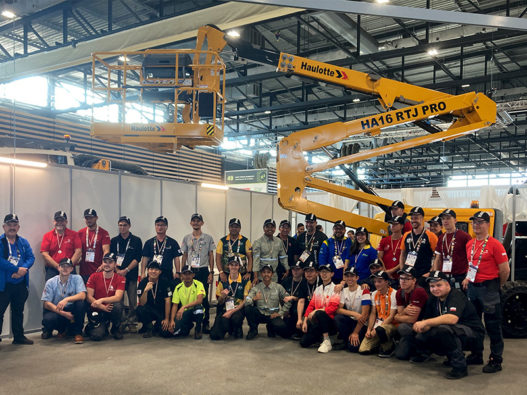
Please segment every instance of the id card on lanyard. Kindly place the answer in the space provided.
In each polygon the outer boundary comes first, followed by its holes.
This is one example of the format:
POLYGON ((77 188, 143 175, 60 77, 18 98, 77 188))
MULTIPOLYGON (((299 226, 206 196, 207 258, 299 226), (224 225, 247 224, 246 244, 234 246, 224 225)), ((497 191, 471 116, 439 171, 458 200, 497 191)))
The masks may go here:
POLYGON ((475 239, 472 247, 469 265, 469 269, 466 277, 470 282, 474 283, 476 278, 477 273, 482 259, 482 257, 488 241, 489 240, 489 236, 487 236, 481 248, 479 257, 476 265, 474 262, 474 259, 476 243, 475 239))
POLYGON ((196 240, 192 237, 191 254, 191 267, 196 269, 200 267, 200 265, 201 259, 200 261, 201 248, 200 237, 196 240), (198 250, 195 249, 194 244, 195 240, 198 244, 198 250))
POLYGON ((124 261, 125 256, 130 244, 131 239, 130 235, 129 237, 125 249, 124 253, 120 253, 120 244, 118 241, 117 246, 117 260, 116 265, 117 267, 121 267, 124 261))
POLYGON ((8 244, 9 252, 8 261, 12 264, 16 266, 18 266, 20 259, 20 254, 17 246, 15 241, 15 248, 16 256, 13 255, 13 252, 11 248, 11 242, 10 244, 8 240, 8 244))
POLYGON ((345 243, 344 239, 340 244, 340 246, 338 246, 336 238, 335 240, 335 254, 333 258, 333 262, 336 269, 340 269, 344 267, 344 263, 341 256, 342 255, 345 243))
POLYGON ((163 259, 163 255, 166 245, 166 243, 167 239, 165 238, 163 242, 159 248, 158 243, 157 237, 155 240, 154 238, 154 253, 153 260, 157 262, 160 266, 162 263, 163 259))
MULTIPOLYGON (((447 250, 446 255, 443 251, 443 263, 442 270, 445 273, 450 273, 452 272, 453 262, 453 252, 457 230, 456 230, 453 235, 451 242, 447 250)), ((443 241, 442 250, 444 250, 445 245, 447 240, 447 238, 446 233, 443 237, 443 241)))
POLYGON ((93 245, 94 246, 90 247, 89 236, 89 228, 86 228, 86 245, 85 262, 95 262, 95 254, 99 227, 97 226, 95 234, 93 240, 92 238, 93 245))

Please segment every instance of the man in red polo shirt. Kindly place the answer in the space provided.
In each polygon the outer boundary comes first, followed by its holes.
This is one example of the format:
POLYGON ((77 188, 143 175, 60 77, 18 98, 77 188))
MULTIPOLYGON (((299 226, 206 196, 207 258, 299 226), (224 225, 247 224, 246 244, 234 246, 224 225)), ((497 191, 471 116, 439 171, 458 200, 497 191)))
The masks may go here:
POLYGON ((123 338, 121 329, 122 307, 122 301, 124 294, 126 281, 125 277, 119 275, 115 272, 117 256, 113 253, 109 253, 104 255, 102 266, 102 271, 96 272, 91 275, 86 285, 87 292, 86 301, 88 305, 89 322, 97 321, 98 325, 87 325, 86 332, 92 340, 101 340, 105 337, 107 328, 107 322, 111 320, 112 324, 111 334, 117 341, 123 338))
POLYGON ((456 214, 454 210, 446 209, 439 216, 442 220, 443 227, 447 231, 439 236, 437 245, 435 251, 433 270, 437 270, 442 272, 450 279, 451 288, 462 289, 462 282, 465 278, 468 270, 468 263, 466 249, 466 245, 471 239, 469 234, 461 230, 456 228, 456 214))
POLYGON ((54 222, 53 220, 54 229, 46 233, 43 237, 41 245, 41 251, 45 264, 45 281, 59 274, 59 262, 65 258, 69 258, 74 264, 78 264, 81 257, 81 242, 78 233, 72 230, 67 228, 67 214, 63 211, 57 211, 54 215, 54 222))
MULTIPOLYGON (((490 339, 490 347, 491 351, 488 363, 483 368, 483 373, 495 373, 502 370, 504 344, 501 324, 502 318, 500 287, 507 281, 510 274, 510 269, 506 252, 502 244, 497 240, 489 235, 490 221, 490 214, 480 210, 471 219, 476 237, 469 242, 466 246, 469 268, 465 279, 462 284, 464 289, 468 289, 467 296, 475 307, 479 317, 483 314, 485 328, 490 339)), ((472 353, 466 361, 472 360, 472 364, 483 363, 482 356, 472 353)))
POLYGON ((87 227, 80 230, 78 232, 82 247, 82 251, 80 263, 80 274, 85 282, 86 282, 92 273, 102 270, 102 259, 104 255, 110 252, 110 246, 111 240, 108 232, 97 225, 98 218, 97 213, 94 209, 90 208, 84 211, 84 216, 87 227))
POLYGON ((378 258, 384 265, 384 269, 392 279, 398 279, 398 273, 401 250, 400 245, 403 234, 402 234, 405 224, 405 219, 400 216, 396 216, 389 221, 392 234, 381 239, 378 249, 378 258))

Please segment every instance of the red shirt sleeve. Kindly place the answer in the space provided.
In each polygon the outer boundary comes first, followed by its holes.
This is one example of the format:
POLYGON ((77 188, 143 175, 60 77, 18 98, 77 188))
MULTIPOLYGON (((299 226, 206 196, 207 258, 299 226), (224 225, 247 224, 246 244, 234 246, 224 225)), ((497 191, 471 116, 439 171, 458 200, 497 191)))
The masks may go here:
POLYGON ((86 284, 86 288, 88 288, 95 289, 96 285, 96 281, 95 279, 96 273, 93 273, 89 278, 86 284))
POLYGON ((43 237, 40 251, 43 252, 49 252, 51 238, 49 237, 49 233, 46 233, 43 237))
POLYGON ((102 235, 102 245, 106 245, 111 243, 111 240, 109 236, 109 233, 105 230, 102 235))
POLYGON ((419 307, 422 309, 424 308, 428 298, 428 296, 426 292, 423 288, 419 287, 418 288, 417 287, 413 293, 412 292, 410 303, 414 306, 419 307))
MULTIPOLYGON (((445 236, 446 238, 446 233, 442 233, 438 238, 437 244, 435 250, 438 254, 442 254, 442 250, 443 240, 445 236)), ((449 238, 445 239, 448 240, 448 239, 449 238)))
POLYGON ((404 225, 403 231, 404 233, 412 231, 412 226, 410 221, 406 221, 404 225))
POLYGON ((404 302, 402 297, 402 293, 400 289, 396 291, 396 300, 397 306, 403 306, 404 308, 404 302))
POLYGON ((122 276, 116 274, 117 278, 116 285, 116 290, 120 290, 124 291, 125 289, 126 279, 122 276))
POLYGON ((78 249, 82 248, 81 240, 78 232, 74 232, 73 239, 73 241, 74 249, 78 249))

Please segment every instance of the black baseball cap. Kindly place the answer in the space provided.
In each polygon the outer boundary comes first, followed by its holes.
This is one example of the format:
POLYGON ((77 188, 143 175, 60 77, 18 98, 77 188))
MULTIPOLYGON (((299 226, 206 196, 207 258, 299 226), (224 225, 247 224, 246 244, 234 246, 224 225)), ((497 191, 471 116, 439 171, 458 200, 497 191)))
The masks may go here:
POLYGON ((131 225, 131 221, 129 217, 125 216, 121 216, 120 218, 119 216, 118 223, 123 222, 125 222, 129 224, 127 225, 131 225))
POLYGON ((167 218, 163 216, 160 216, 155 219, 155 224, 160 223, 158 222, 162 222, 166 225, 168 225, 168 220, 167 218))
POLYGON ((273 265, 267 264, 265 264, 261 266, 259 270, 261 273, 264 269, 268 269, 272 271, 270 272, 274 272, 274 270, 272 266, 273 265))
POLYGON ((117 259, 116 254, 111 252, 108 253, 103 256, 103 261, 109 260, 116 261, 117 259))
POLYGON ((304 267, 304 265, 302 261, 299 260, 290 268, 295 269, 293 268, 299 269, 303 269, 304 267))
POLYGON ((413 277, 414 278, 416 278, 416 272, 414 268, 410 266, 406 265, 402 269, 397 272, 400 275, 409 275, 413 277))
POLYGON ((454 210, 450 209, 445 209, 440 215, 439 213, 439 217, 446 216, 444 215, 449 215, 455 218, 456 218, 456 212, 454 210))
POLYGON ((371 274, 370 278, 374 278, 373 279, 377 278, 381 278, 387 281, 389 281, 390 277, 389 277, 388 273, 382 270, 381 271, 371 274))
POLYGON ((355 266, 350 266, 344 271, 344 275, 348 275, 347 274, 358 276, 358 274, 356 270, 355 266))
POLYGON ((303 266, 304 270, 317 270, 318 268, 316 263, 312 255, 311 255, 304 261, 303 266))
POLYGON ((203 218, 201 214, 197 213, 193 213, 191 217, 191 221, 195 219, 198 219, 203 222, 203 218))
POLYGON ((369 268, 375 267, 379 266, 377 267, 382 267, 382 263, 377 259, 375 259, 369 266, 369 268))
POLYGON ((229 220, 229 226, 234 225, 240 226, 241 228, 241 222, 239 218, 233 218, 229 220))
POLYGON ((17 215, 13 213, 9 213, 11 214, 7 214, 4 218, 4 224, 11 222, 19 223, 19 219, 17 215))
POLYGON ((393 202, 392 203, 391 208, 399 208, 404 209, 405 207, 404 203, 402 201, 398 200, 397 200, 393 202))
POLYGON ((436 282, 441 280, 445 280, 448 281, 448 277, 443 272, 439 271, 435 270, 437 271, 431 271, 429 277, 425 280, 428 282, 436 282))
POLYGON ((361 227, 356 228, 355 233, 355 235, 358 235, 358 233, 363 233, 367 235, 368 235, 369 232, 368 231, 366 228, 361 226, 361 227))
POLYGON ((54 220, 67 220, 67 216, 66 212, 62 211, 56 211, 54 215, 54 220))
POLYGON ((428 221, 426 222, 430 223, 437 222, 441 227, 442 225, 442 221, 440 217, 441 216, 435 216, 428 221))
POLYGON ((305 220, 306 222, 309 221, 317 221, 317 218, 315 214, 311 213, 310 213, 305 216, 305 220))
POLYGON ((475 219, 482 219, 486 222, 490 222, 490 217, 489 213, 483 211, 479 211, 471 217, 469 218, 471 221, 475 219))
POLYGON ((186 265, 181 269, 181 273, 184 273, 193 272, 193 271, 190 265, 186 265))
POLYGON ((271 226, 276 227, 276 222, 272 219, 266 219, 264 222, 264 227, 268 225, 273 225, 271 226))
POLYGON ((89 209, 84 210, 84 217, 96 217, 97 215, 97 214, 96 210, 92 208, 87 208, 89 209))
POLYGON ((70 258, 64 258, 59 262, 59 266, 63 266, 68 265, 72 267, 75 266, 70 258))
POLYGON ((341 226, 345 228, 346 228, 346 225, 344 221, 343 220, 339 220, 334 223, 334 227, 337 226, 341 226))
POLYGON ((411 215, 415 214, 419 214, 424 216, 424 212, 423 208, 419 206, 416 206, 411 209, 409 214, 411 215))
POLYGON ((240 265, 242 264, 241 259, 238 255, 234 255, 228 258, 228 265, 232 263, 234 263, 240 265))
POLYGON ((153 261, 148 262, 147 267, 147 269, 156 269, 161 270, 161 268, 160 264, 156 261, 152 260, 153 261))
POLYGON ((404 225, 405 223, 405 218, 404 218, 401 216, 396 216, 389 220, 388 223, 392 224, 397 223, 404 225))
POLYGON ((332 266, 330 265, 332 264, 322 264, 324 265, 319 265, 318 270, 319 271, 327 270, 328 271, 332 272, 334 271, 332 266))
POLYGON ((291 224, 289 220, 285 219, 281 221, 279 226, 281 227, 285 225, 286 225, 290 227, 291 227, 291 224))

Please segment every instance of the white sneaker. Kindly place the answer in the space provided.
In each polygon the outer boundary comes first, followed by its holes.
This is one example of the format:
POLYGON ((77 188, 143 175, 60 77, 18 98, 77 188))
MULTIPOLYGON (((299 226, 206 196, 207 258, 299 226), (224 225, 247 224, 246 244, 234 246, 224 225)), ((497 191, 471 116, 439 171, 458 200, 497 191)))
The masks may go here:
POLYGON ((318 352, 323 353, 327 353, 332 350, 332 345, 330 340, 329 338, 324 340, 323 341, 318 349, 318 352))

